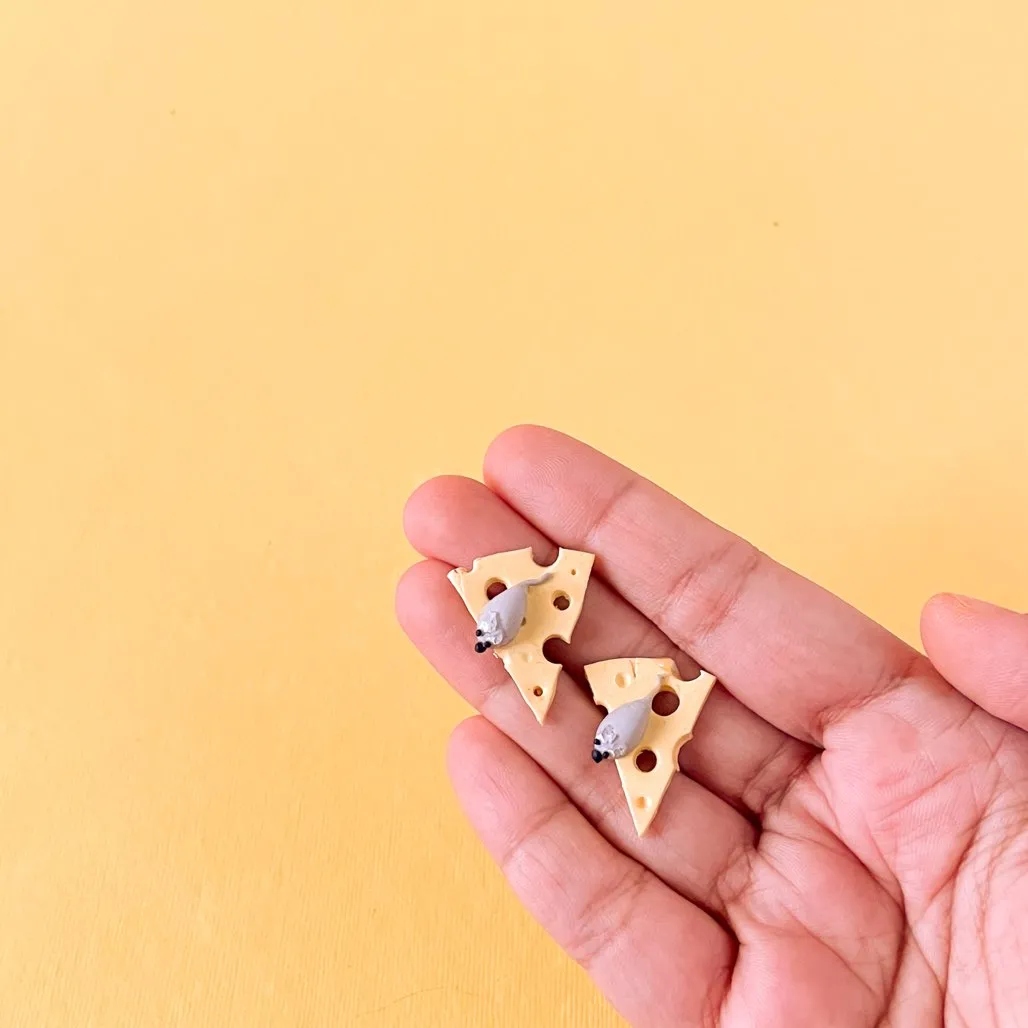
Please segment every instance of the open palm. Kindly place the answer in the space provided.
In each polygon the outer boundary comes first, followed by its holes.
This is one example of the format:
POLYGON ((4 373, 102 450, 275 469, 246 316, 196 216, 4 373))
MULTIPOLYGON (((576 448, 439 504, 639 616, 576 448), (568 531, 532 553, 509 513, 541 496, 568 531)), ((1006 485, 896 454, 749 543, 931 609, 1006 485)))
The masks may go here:
POLYGON ((524 427, 506 432, 488 451, 484 485, 459 477, 432 480, 414 494, 404 515, 409 539, 428 559, 407 572, 398 589, 398 618, 427 659, 482 713, 455 731, 448 756, 454 784, 467 815, 524 903, 628 1019, 641 1026, 716 1025, 750 1028, 869 1025, 1028 1025, 1028 731, 1028 617, 943 597, 928 605, 922 629, 930 660, 858 612, 596 451, 550 430, 524 427), (473 652, 468 614, 444 574, 479 555, 530 545, 544 564, 563 546, 596 553, 596 571, 573 642, 560 655, 566 669, 546 724, 540 728, 499 662, 473 652), (594 766, 589 751, 600 713, 580 686, 582 665, 617 656, 673 656, 685 678, 696 661, 719 678, 652 828, 637 838, 613 766, 594 766))

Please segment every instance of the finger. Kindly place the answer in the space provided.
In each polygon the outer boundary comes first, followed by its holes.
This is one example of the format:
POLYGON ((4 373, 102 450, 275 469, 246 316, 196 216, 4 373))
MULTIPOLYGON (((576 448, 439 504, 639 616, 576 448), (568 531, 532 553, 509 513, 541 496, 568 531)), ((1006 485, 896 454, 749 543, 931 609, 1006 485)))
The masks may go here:
POLYGON ((448 565, 429 560, 412 568, 401 581, 397 593, 397 614, 403 628, 425 656, 462 696, 531 756, 547 772, 599 830, 622 851, 644 863, 672 888, 717 914, 725 916, 722 885, 732 869, 743 864, 749 857, 756 835, 752 825, 733 808, 694 781, 682 775, 674 775, 657 816, 645 838, 637 836, 615 767, 595 765, 590 757, 592 742, 600 716, 596 708, 563 672, 545 726, 540 727, 499 660, 475 653, 469 642, 470 619, 459 597, 445 577, 448 565))
MULTIPOLYGON (((680 764, 687 773, 731 803, 759 815, 815 753, 813 748, 798 742, 759 717, 719 686, 711 693, 701 715, 693 740, 680 751, 680 764)), ((476 556, 530 546, 540 564, 553 562, 558 548, 483 484, 460 477, 442 477, 427 482, 410 498, 405 511, 405 528, 412 545, 426 556, 469 567, 476 556)), ((570 646, 560 648, 553 657, 581 682, 585 664, 621 656, 673 657, 683 677, 693 677, 699 667, 659 629, 599 579, 592 580, 586 602, 570 646)))
POLYGON ((631 1023, 657 1026, 714 1024, 730 974, 735 949, 730 938, 710 917, 666 887, 647 870, 602 839, 548 776, 512 742, 482 718, 472 718, 456 728, 448 751, 448 767, 458 798, 472 825, 527 909, 566 951, 583 966, 610 1001, 631 1023))
POLYGON ((947 680, 974 702, 1001 719, 1028 730, 1028 616, 980 600, 949 594, 943 594, 930 599, 922 614, 921 634, 929 658, 947 680))
POLYGON ((793 736, 820 744, 826 724, 876 695, 895 686, 928 663, 914 650, 836 597, 770 559, 741 539, 716 525, 653 484, 595 450, 558 432, 523 426, 504 433, 491 445, 485 461, 486 482, 557 544, 594 551, 597 571, 623 596, 688 651, 748 707, 793 736))

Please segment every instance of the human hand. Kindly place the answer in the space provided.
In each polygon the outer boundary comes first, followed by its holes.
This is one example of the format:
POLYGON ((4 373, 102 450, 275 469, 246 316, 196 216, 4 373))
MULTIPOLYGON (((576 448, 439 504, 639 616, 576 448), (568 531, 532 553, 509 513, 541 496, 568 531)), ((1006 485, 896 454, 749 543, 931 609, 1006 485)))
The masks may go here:
POLYGON ((668 1025, 792 1028, 876 1025, 1028 1026, 1028 616, 943 596, 928 603, 921 630, 930 661, 866 617, 596 451, 550 430, 519 427, 499 437, 485 459, 486 486, 463 478, 438 478, 421 487, 409 501, 404 520, 410 541, 428 559, 405 574, 397 593, 398 619, 425 656, 481 714, 455 729, 447 761, 462 807, 522 901, 627 1019, 646 1028, 668 1025), (545 564, 560 545, 597 554, 594 576, 548 721, 540 728, 500 663, 472 652, 467 612, 444 574, 473 557, 530 545, 545 564), (648 835, 637 838, 614 767, 593 765, 589 748, 600 714, 581 687, 583 664, 618 656, 672 656, 685 678, 694 666, 687 653, 719 680, 679 761, 687 775, 675 775, 648 835))

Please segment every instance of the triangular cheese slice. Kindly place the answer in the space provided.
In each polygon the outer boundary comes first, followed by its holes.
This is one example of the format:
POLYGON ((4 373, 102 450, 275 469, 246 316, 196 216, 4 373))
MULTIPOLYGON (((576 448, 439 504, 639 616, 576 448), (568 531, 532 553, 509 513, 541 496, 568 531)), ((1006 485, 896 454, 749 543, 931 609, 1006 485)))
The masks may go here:
POLYGON ((561 666, 550 662, 543 656, 543 646, 549 639, 558 638, 568 643, 579 618, 594 559, 593 555, 585 552, 561 549, 554 564, 543 568, 534 561, 530 547, 496 554, 476 559, 470 571, 460 568, 450 571, 448 578, 461 596, 468 610, 475 619, 488 601, 488 590, 498 582, 510 587, 524 581, 535 579, 548 572, 553 576, 545 583, 529 589, 525 623, 514 642, 492 650, 501 660, 539 722, 543 722, 554 698, 561 666))
POLYGON ((659 686, 678 695, 679 705, 674 712, 665 716, 651 712, 643 740, 635 750, 615 762, 638 835, 643 835, 653 821, 673 775, 678 769, 678 754, 681 746, 691 738, 694 725, 716 679, 705 671, 691 681, 680 681, 675 663, 669 659, 639 658, 618 658, 589 665, 584 669, 595 702, 611 711, 628 702, 647 696, 659 686), (645 751, 652 753, 656 761, 651 770, 643 771, 636 762, 645 751))

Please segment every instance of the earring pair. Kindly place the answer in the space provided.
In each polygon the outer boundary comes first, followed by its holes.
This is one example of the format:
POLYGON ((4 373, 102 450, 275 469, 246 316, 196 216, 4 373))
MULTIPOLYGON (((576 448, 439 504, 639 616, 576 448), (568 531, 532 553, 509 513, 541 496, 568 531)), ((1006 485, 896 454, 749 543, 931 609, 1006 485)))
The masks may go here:
MULTIPOLYGON (((553 638, 569 643, 581 612, 595 556, 587 552, 561 549, 554 563, 543 569, 534 561, 530 547, 476 558, 470 570, 457 568, 448 575, 475 621, 475 652, 491 650, 499 658, 539 722, 543 723, 553 702, 562 666, 548 659, 543 648, 553 638)), ((693 726, 716 680, 706 672, 689 681, 682 681, 671 658, 622 657, 590 664, 583 669, 595 703, 606 710, 592 737, 591 758, 597 764, 614 759, 638 835, 649 829, 678 765, 678 751, 692 736, 693 726)))

